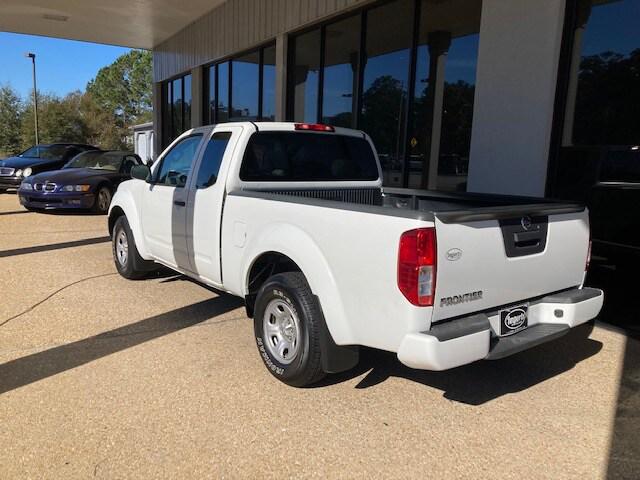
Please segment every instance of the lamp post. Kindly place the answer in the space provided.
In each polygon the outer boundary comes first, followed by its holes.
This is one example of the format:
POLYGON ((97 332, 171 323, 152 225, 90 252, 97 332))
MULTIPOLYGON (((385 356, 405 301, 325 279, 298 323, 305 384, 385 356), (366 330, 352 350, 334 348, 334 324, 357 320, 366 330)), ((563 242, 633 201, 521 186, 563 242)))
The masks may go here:
POLYGON ((34 107, 35 129, 35 144, 37 145, 39 144, 38 123, 38 102, 37 95, 36 72, 36 62, 35 64, 36 56, 34 53, 29 52, 24 54, 26 58, 31 58, 32 62, 33 80, 33 87, 34 107))

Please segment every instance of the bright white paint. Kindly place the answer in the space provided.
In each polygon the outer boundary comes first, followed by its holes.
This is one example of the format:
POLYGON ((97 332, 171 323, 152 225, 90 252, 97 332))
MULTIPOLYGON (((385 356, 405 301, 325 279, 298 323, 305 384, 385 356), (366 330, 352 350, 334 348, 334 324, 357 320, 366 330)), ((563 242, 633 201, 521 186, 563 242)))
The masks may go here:
POLYGON ((190 0, 186 2, 177 2, 173 0, 109 0, 100 2, 85 0, 3 0, 0 4, 0 31, 4 31, 38 35, 139 48, 150 49, 174 35, 182 29, 225 1, 226 0, 190 0), (63 17, 68 17, 66 21, 55 20, 63 17))
POLYGON ((565 4, 565 0, 483 0, 468 184, 468 191, 479 192, 544 196, 562 30, 565 4))
MULTIPOLYGON (((239 171, 247 142, 256 129, 255 124, 244 122, 199 128, 186 132, 166 150, 152 169, 158 169, 165 154, 185 136, 200 133, 204 136, 193 161, 192 171, 197 171, 206 143, 215 132, 232 132, 216 183, 207 189, 195 190, 195 175, 191 175, 184 188, 154 185, 138 180, 124 182, 115 194, 111 208, 121 208, 127 216, 140 253, 145 259, 154 260, 207 284, 241 297, 247 296, 249 272, 255 261, 264 253, 277 252, 289 257, 300 267, 314 293, 319 298, 329 331, 337 345, 363 345, 396 352, 401 361, 412 367, 439 370, 453 367, 486 357, 490 347, 490 330, 442 342, 428 333, 432 322, 525 301, 530 298, 581 285, 586 261, 589 234, 587 212, 550 216, 546 249, 542 253, 509 259, 505 255, 501 231, 496 221, 449 224, 440 221, 436 212, 434 221, 396 215, 391 207, 368 206, 364 209, 346 209, 340 202, 312 203, 295 201, 282 197, 264 198, 240 193, 245 190, 322 187, 324 183, 248 183, 240 180, 239 171), (476 301, 445 307, 415 307, 407 301, 397 286, 398 241, 403 232, 417 228, 436 226, 438 253, 436 299, 481 290, 485 293, 476 301), (463 254, 454 261, 447 260, 446 252, 456 248, 463 254), (186 207, 176 207, 172 202, 177 199, 186 201, 186 207)), ((593 318, 599 311, 603 300, 600 296, 567 308, 563 319, 555 319, 553 312, 558 304, 532 304, 529 323, 564 323, 572 327, 593 318)), ((367 182, 335 182, 330 187, 381 187, 379 180, 367 182)), ((257 123, 259 130, 295 130, 292 123, 257 123)), ((363 133, 338 128, 336 134, 358 136, 363 133)))

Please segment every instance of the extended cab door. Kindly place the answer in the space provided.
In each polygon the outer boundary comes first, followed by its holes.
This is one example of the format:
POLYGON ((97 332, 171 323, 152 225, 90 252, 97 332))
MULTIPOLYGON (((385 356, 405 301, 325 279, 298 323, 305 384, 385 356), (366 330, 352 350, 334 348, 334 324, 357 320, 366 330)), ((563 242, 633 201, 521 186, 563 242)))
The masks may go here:
POLYGON ((219 125, 215 129, 202 148, 203 152, 196 168, 194 178, 191 184, 188 209, 187 232, 187 248, 193 264, 193 272, 199 275, 205 281, 218 285, 222 285, 221 270, 221 254, 220 233, 226 182, 226 175, 233 158, 235 148, 244 127, 219 125))
POLYGON ((189 257, 186 240, 186 227, 188 191, 187 186, 191 171, 201 145, 203 137, 203 133, 195 133, 183 138, 170 149, 159 161, 157 167, 153 170, 152 181, 143 192, 141 217, 144 234, 146 238, 149 251, 158 260, 168 265, 188 270, 193 270, 189 257))

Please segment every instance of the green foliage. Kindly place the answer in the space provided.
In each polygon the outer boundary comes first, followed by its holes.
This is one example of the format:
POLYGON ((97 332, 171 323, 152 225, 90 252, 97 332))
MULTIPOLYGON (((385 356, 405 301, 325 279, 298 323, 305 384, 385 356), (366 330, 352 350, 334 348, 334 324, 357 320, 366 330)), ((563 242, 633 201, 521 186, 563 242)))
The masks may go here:
MULTIPOLYGON (((89 132, 81 110, 82 92, 75 91, 62 98, 52 95, 39 95, 38 102, 39 137, 40 143, 67 142, 75 142, 82 143, 86 141, 89 132)), ((35 143, 35 135, 33 105, 31 101, 24 110, 22 126, 22 145, 25 149, 35 143)))
POLYGON ((111 116, 115 125, 115 131, 110 131, 107 138, 101 140, 108 143, 114 141, 114 135, 124 139, 129 135, 130 127, 136 124, 151 120, 152 102, 152 54, 146 51, 138 50, 133 50, 128 53, 119 57, 114 63, 101 69, 94 80, 90 81, 87 87, 87 94, 91 95, 91 101, 94 107, 111 116))
POLYGON ((22 107, 20 99, 16 92, 9 86, 7 85, 0 87, 0 158, 16 154, 20 152, 20 132, 22 107))

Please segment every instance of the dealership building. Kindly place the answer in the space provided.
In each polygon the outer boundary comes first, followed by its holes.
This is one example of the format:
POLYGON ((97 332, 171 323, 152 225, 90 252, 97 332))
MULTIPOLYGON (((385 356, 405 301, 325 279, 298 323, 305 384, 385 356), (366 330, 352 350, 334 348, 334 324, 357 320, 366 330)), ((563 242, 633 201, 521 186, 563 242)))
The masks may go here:
MULTIPOLYGON (((374 139, 383 166, 385 186, 518 194, 536 196, 553 195, 558 186, 580 180, 567 173, 580 171, 589 162, 621 158, 640 143, 640 76, 640 0, 196 0, 188 2, 161 0, 96 2, 8 0, 0 8, 0 30, 4 30, 152 49, 154 53, 154 104, 155 152, 159 151, 186 129, 210 123, 252 120, 314 122, 363 129, 374 139)), ((610 167, 620 175, 640 176, 636 167, 627 160, 610 167)))

